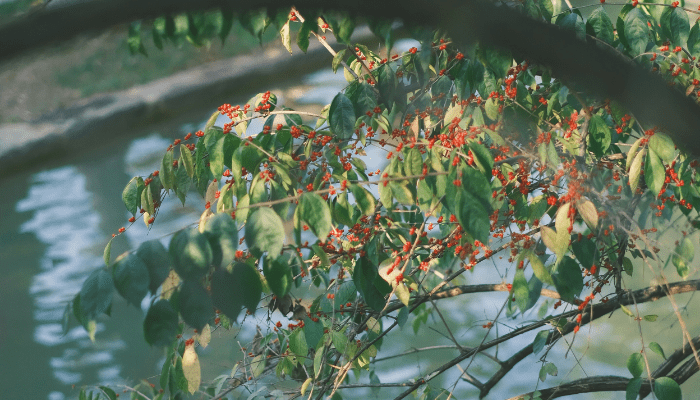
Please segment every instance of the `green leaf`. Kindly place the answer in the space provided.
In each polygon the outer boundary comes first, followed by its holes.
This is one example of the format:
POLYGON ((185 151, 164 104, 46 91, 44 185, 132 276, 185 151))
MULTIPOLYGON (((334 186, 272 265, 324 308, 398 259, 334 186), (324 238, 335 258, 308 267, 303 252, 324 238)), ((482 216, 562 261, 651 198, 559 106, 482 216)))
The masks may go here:
POLYGON ((613 25, 606 11, 600 6, 593 11, 588 17, 586 24, 586 33, 599 39, 609 44, 612 44, 614 40, 614 30, 613 25))
POLYGON ((337 331, 332 331, 331 338, 332 342, 336 349, 339 353, 344 354, 346 350, 348 343, 348 339, 343 332, 337 331))
POLYGON ((573 31, 576 35, 579 40, 585 40, 586 34, 586 27, 582 18, 579 14, 571 12, 570 13, 564 14, 557 18, 556 24, 560 26, 564 29, 573 31))
POLYGON ((491 196, 490 184, 482 174, 474 168, 466 167, 462 168, 453 172, 449 177, 450 182, 447 186, 443 200, 443 204, 455 214, 465 232, 469 234, 476 239, 483 243, 488 243, 488 239, 490 230, 490 223, 489 216, 491 212, 490 200, 491 196), (459 180, 462 184, 458 185, 452 184, 455 180, 459 180))
POLYGON ((263 272, 269 286, 273 293, 279 298, 284 297, 291 289, 293 281, 293 276, 288 257, 283 256, 272 259, 268 258, 265 258, 263 264, 263 272))
POLYGON ((122 199, 128 211, 134 216, 138 210, 140 205, 141 193, 144 187, 144 183, 142 178, 138 177, 133 177, 126 186, 122 194, 122 199))
POLYGON ((338 40, 338 42, 348 45, 351 45, 350 38, 355 28, 355 21, 353 15, 344 14, 336 18, 332 15, 325 17, 328 23, 333 31, 334 35, 338 40))
POLYGON ((364 188, 355 184, 349 185, 349 189, 355 198, 356 204, 363 216, 373 215, 376 205, 374 196, 370 192, 364 188))
POLYGON ((511 66, 513 61, 510 51, 496 48, 491 46, 479 46, 477 53, 480 59, 487 68, 491 70, 497 79, 505 77, 506 73, 511 66))
POLYGON ((643 150, 637 153, 632 162, 630 166, 629 173, 629 183, 632 193, 636 193, 636 191, 641 173, 642 162, 643 162, 646 152, 647 151, 643 150))
POLYGON ((636 56, 645 52, 649 41, 649 29, 647 23, 647 19, 640 7, 636 7, 628 12, 624 19, 624 36, 632 56, 636 56))
POLYGON ((545 330, 538 332, 533 342, 533 351, 532 349, 533 354, 537 354, 545 347, 547 340, 549 336, 549 331, 545 330))
POLYGON ((141 38, 141 25, 140 21, 135 21, 130 24, 129 27, 127 39, 127 43, 131 54, 134 55, 137 53, 140 53, 147 57, 147 54, 141 38))
POLYGON ((176 194, 184 206, 186 200, 186 196, 189 190, 192 180, 188 175, 187 169, 183 164, 179 164, 175 172, 175 188, 176 194))
POLYGON ((654 151, 648 151, 644 167, 644 176, 646 183, 654 198, 658 197, 664 184, 665 176, 666 175, 664 165, 654 151))
POLYGON ((658 400, 682 400, 682 395, 680 386, 672 378, 666 377, 662 377, 654 380, 654 393, 658 400))
POLYGON ((314 234, 322 241, 326 239, 332 227, 331 223, 332 221, 329 206, 318 194, 312 193, 304 193, 299 200, 299 204, 296 210, 298 219, 306 223, 314 234))
POLYGON ((694 256, 694 246, 692 242, 688 237, 684 237, 680 244, 676 248, 672 257, 672 261, 676 269, 679 276, 684 279, 688 277, 689 271, 689 263, 693 260, 694 256))
POLYGON ((197 228, 190 228, 178 232, 174 235, 169 244, 169 253, 174 269, 181 278, 195 280, 207 273, 213 261, 213 253, 210 245, 205 235, 200 233, 197 228))
POLYGON ((515 298, 516 303, 523 314, 528 308, 529 292, 528 282, 526 278, 522 269, 518 269, 515 275, 512 286, 513 295, 515 298))
POLYGON ((366 114, 366 112, 371 111, 377 106, 377 95, 376 90, 368 83, 364 81, 359 82, 355 82, 350 85, 346 91, 346 95, 350 100, 354 107, 355 116, 358 118, 366 114))
POLYGON ((693 57, 696 57, 700 55, 700 24, 697 20, 690 30, 687 42, 687 48, 693 57))
POLYGON ((145 339, 149 345, 162 347, 170 345, 176 337, 178 329, 178 315, 172 307, 168 300, 161 299, 150 307, 143 324, 145 339))
POLYGON ((338 93, 334 98, 331 104, 329 112, 329 124, 333 133, 341 140, 348 140, 354 135, 355 117, 355 113, 353 105, 350 99, 344 93, 338 93))
POLYGON ((93 319, 102 313, 108 310, 112 301, 112 293, 114 286, 112 276, 104 269, 99 269, 91 273, 82 285, 81 290, 77 299, 79 299, 78 309, 80 312, 78 320, 82 323, 93 319))
POLYGON ((132 304, 140 309, 141 302, 149 290, 149 275, 147 267, 140 257, 134 253, 130 254, 127 254, 118 258, 112 268, 114 284, 120 295, 125 298, 128 304, 132 304))
MULTIPOLYGON (((493 157, 489 150, 483 145, 475 142, 471 142, 473 143, 469 143, 469 148, 474 156, 474 161, 478 168, 484 175, 488 180, 492 175, 492 171, 494 162, 493 157)), ((489 202, 490 205, 490 199, 489 202)))
POLYGON ((404 161, 404 168, 406 172, 406 175, 416 176, 422 174, 423 163, 423 159, 421 154, 417 147, 409 149, 406 153, 404 161))
POLYGON ((291 40, 290 31, 290 22, 288 21, 281 27, 280 31, 280 35, 283 46, 287 49, 290 54, 292 54, 291 40))
POLYGON ((541 281, 546 284, 554 285, 554 283, 550 273, 545 267, 541 260, 535 253, 530 250, 524 250, 522 254, 528 258, 531 266, 536 277, 541 281))
POLYGON ((657 342, 652 342, 649 344, 649 348, 654 352, 659 355, 663 358, 666 359, 666 357, 662 348, 657 342))
POLYGON ((644 371, 645 367, 644 359, 641 353, 636 352, 631 354, 627 361, 627 367, 630 372, 634 378, 639 378, 644 371))
POLYGON ((201 331, 204 326, 211 322, 215 318, 214 310, 211 298, 207 292, 200 283, 192 281, 185 281, 179 290, 178 299, 178 305, 179 311, 184 321, 193 328, 201 331))
POLYGON ((106 397, 110 400, 116 400, 119 398, 118 397, 115 391, 108 387, 104 386, 99 386, 99 388, 106 397))
POLYGON ((151 293, 155 294, 158 289, 168 276, 171 268, 169 254, 159 240, 150 240, 141 244, 135 254, 143 261, 148 271, 149 279, 149 285, 148 287, 151 293))
POLYGON ((597 115, 593 115, 590 120, 588 128, 588 147, 596 156, 601 157, 609 149, 611 142, 611 133, 609 128, 603 118, 597 115))
POLYGON ((231 273, 225 270, 217 270, 212 277, 212 298, 214 306, 233 321, 236 321, 238 315, 243 306, 254 312, 262 293, 262 285, 258 273, 249 265, 242 263, 235 263, 231 273))
POLYGON ((303 329, 305 334, 306 342, 311 348, 315 348, 318 344, 322 337, 324 332, 324 326, 320 320, 316 322, 313 321, 307 317, 304 317, 304 325, 303 329))
MULTIPOLYGON (((172 360, 175 354, 170 353, 166 358, 161 369, 161 373, 159 381, 160 386, 164 391, 168 389, 170 382, 171 369, 174 369, 174 366, 172 364, 172 360)), ((176 315, 177 318, 177 312, 176 315)))
POLYGON ((655 322, 657 320, 658 316, 659 315, 649 314, 651 315, 646 315, 643 317, 645 321, 651 322, 655 322))
POLYGON ((681 7, 664 7, 660 20, 661 28, 664 35, 671 40, 672 45, 685 47, 688 40, 690 27, 687 12, 681 7))
POLYGON ((246 242, 251 253, 258 258, 266 251, 270 257, 277 257, 280 253, 283 246, 285 235, 281 218, 270 208, 257 208, 249 214, 245 229, 245 236, 246 242))
POLYGON ((213 264, 218 266, 225 267, 234 261, 236 250, 238 246, 238 231, 237 226, 230 214, 226 213, 219 213, 206 221, 203 234, 206 236, 211 247, 213 256, 213 264))
POLYGON ((498 103, 495 98, 490 98, 486 100, 485 104, 485 108, 486 116, 493 121, 497 121, 498 120, 499 112, 500 105, 498 103))
POLYGON ((223 45, 233 26, 234 16, 234 11, 229 9, 222 9, 221 11, 222 19, 222 23, 218 35, 223 45))
POLYGON ((231 135, 224 134, 222 129, 218 127, 211 127, 208 133, 211 137, 207 149, 209 153, 209 167, 214 178, 218 179, 222 176, 225 158, 224 146, 226 137, 231 135))
POLYGON ((180 161, 179 166, 185 166, 185 170, 187 171, 187 174, 191 179, 194 175, 194 159, 192 156, 192 152, 184 144, 180 144, 180 161))
POLYGON ((289 338, 289 347, 291 351, 299 357, 305 358, 308 354, 308 348, 305 335, 303 329, 295 329, 292 333, 289 338))
POLYGON ((174 188, 175 182, 175 175, 173 169, 173 150, 168 150, 165 154, 162 160, 160 173, 159 176, 162 184, 164 188, 168 190, 174 188))
POLYGON ((361 257, 356 263, 353 273, 353 281, 358 291, 364 299, 365 303, 374 310, 379 311, 383 310, 386 303, 384 296, 376 285, 377 279, 384 281, 379 275, 376 266, 372 263, 368 257, 361 257))
POLYGON ((627 315, 630 317, 634 318, 635 316, 633 312, 627 307, 624 305, 620 305, 621 310, 627 315))
POLYGON ((574 260, 569 257, 563 257, 554 270, 552 278, 553 278, 556 288, 562 299, 568 302, 573 302, 575 296, 579 295, 583 288, 583 277, 578 265, 574 260))
POLYGON ((664 134, 660 133, 657 133, 649 138, 648 144, 650 149, 662 160, 667 163, 670 163, 675 157, 675 146, 671 138, 664 134))
MULTIPOLYGON (((299 30, 297 34, 296 42, 299 47, 305 54, 307 50, 309 45, 309 36, 311 32, 310 18, 307 18, 302 25, 299 30)), ((315 24, 317 21, 311 21, 315 24)))
POLYGON ((389 64, 385 64, 380 66, 377 74, 378 84, 377 86, 379 90, 381 100, 387 106, 393 102, 396 92, 396 88, 398 81, 395 73, 389 64))
POLYGON ((111 247, 113 239, 110 239, 103 252, 103 259, 107 267, 108 266, 109 266, 111 255, 111 247))
POLYGON ((636 400, 638 397, 639 392, 641 388, 642 382, 641 378, 632 378, 628 383, 626 389, 626 400, 636 400))

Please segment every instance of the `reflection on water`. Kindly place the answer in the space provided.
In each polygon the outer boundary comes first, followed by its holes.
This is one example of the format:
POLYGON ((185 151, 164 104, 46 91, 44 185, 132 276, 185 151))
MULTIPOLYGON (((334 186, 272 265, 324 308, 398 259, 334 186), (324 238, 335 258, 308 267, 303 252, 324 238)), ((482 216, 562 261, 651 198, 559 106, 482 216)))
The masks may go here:
MULTIPOLYGON (((114 382, 119 376, 120 368, 113 364, 112 352, 124 347, 123 341, 98 342, 97 347, 91 344, 86 331, 81 327, 75 327, 63 336, 62 317, 66 305, 77 293, 86 277, 95 269, 101 267, 102 258, 89 252, 102 239, 103 233, 98 230, 100 216, 91 208, 92 195, 86 188, 86 178, 74 166, 66 166, 35 174, 27 196, 16 204, 16 212, 32 212, 32 218, 21 226, 20 232, 31 232, 48 247, 40 259, 41 271, 34 276, 29 291, 34 301, 34 317, 35 321, 34 340, 47 347, 64 346, 62 356, 51 358, 49 362, 55 379, 66 385, 77 384, 83 379, 83 371, 87 369, 94 370, 101 381, 114 382)), ((63 399, 63 393, 53 391, 48 398, 53 399, 63 399)), ((104 330, 104 326, 98 323, 97 332, 104 330)))

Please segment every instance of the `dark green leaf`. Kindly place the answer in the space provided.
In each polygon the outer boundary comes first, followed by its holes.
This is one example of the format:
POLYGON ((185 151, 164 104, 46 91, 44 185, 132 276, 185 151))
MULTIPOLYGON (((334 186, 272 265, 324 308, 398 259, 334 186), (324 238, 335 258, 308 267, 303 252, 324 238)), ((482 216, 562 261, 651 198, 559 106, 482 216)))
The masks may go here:
POLYGON ((211 298, 207 292, 200 283, 192 281, 185 281, 181 287, 178 296, 178 307, 184 321, 193 328, 201 331, 204 326, 211 322, 215 318, 214 310, 211 298))
POLYGON ((122 199, 128 211, 134 216, 138 210, 140 205, 141 195, 141 191, 144 187, 143 179, 139 177, 133 177, 126 186, 122 194, 122 199))
POLYGON ((263 264, 263 272, 269 286, 273 293, 279 298, 284 297, 291 289, 293 280, 293 276, 288 257, 283 256, 272 259, 268 258, 265 258, 263 264))
POLYGON ((480 59, 487 68, 491 70, 497 79, 504 78, 513 61, 510 51, 496 48, 491 46, 480 46, 477 51, 480 59))
MULTIPOLYGON (((310 20, 307 16, 307 18, 300 28, 297 34, 296 42, 299 47, 305 54, 307 50, 309 45, 309 36, 312 30, 312 26, 310 24, 310 20)), ((317 21, 311 21, 315 24, 317 21)))
POLYGON ((649 41, 649 29, 647 23, 647 19, 645 15, 639 7, 637 7, 628 12, 624 19, 624 35, 629 48, 632 55, 635 56, 645 52, 649 41))
POLYGON ((662 377, 654 380, 654 393, 658 400, 682 400, 682 395, 680 386, 672 378, 666 377, 662 377))
POLYGON ((299 200, 299 204, 296 211, 298 219, 306 223, 314 234, 322 241, 326 239, 332 227, 331 223, 332 221, 329 206, 318 194, 312 193, 304 193, 299 200))
POLYGON ((191 228, 177 232, 170 241, 169 248, 169 254, 174 268, 178 275, 184 279, 190 279, 194 280, 199 278, 207 272, 213 261, 213 255, 211 247, 206 236, 200 233, 197 228, 191 228))
POLYGON ((178 329, 178 315, 173 309, 168 300, 160 300, 149 308, 144 323, 144 333, 146 342, 151 346, 155 345, 161 347, 170 345, 176 337, 178 329))
POLYGON ((220 28, 218 35, 223 45, 226 38, 229 34, 232 28, 234 19, 234 14, 233 10, 225 9, 221 9, 222 20, 222 24, 220 28))
POLYGON ((341 140, 348 140, 353 136, 355 123, 355 113, 353 105, 350 99, 342 93, 338 93, 334 98, 331 104, 329 114, 329 124, 333 133, 341 140))
POLYGON ((557 18, 556 24, 560 26, 564 29, 573 31, 580 40, 585 40, 586 28, 583 20, 579 14, 571 12, 571 13, 564 14, 557 18))
POLYGON ((700 56, 700 24, 697 20, 690 30, 687 42, 687 48, 691 55, 694 57, 700 56))
POLYGON ((159 240, 152 240, 142 243, 135 254, 144 262, 148 270, 149 278, 149 290, 154 294, 168 276, 171 267, 168 252, 159 240))
POLYGON ((181 163, 176 169, 175 176, 175 180, 176 194, 184 206, 186 200, 186 196, 189 190, 192 180, 188 174, 186 167, 181 163))
POLYGON ((377 91, 370 84, 364 81, 356 82, 350 85, 346 91, 346 95, 353 104, 355 115, 358 118, 364 115, 368 111, 372 112, 377 105, 377 91))
POLYGON ((641 378, 634 378, 629 381, 626 388, 626 400, 636 400, 638 397, 639 392, 641 388, 642 383, 641 378))
POLYGON ((308 347, 305 335, 302 329, 295 329, 289 337, 289 349, 295 354, 300 357, 305 358, 308 354, 308 347))
POLYGON ((358 185, 352 184, 349 188, 355 199, 357 206, 362 214, 366 216, 373 214, 376 206, 374 197, 369 191, 362 187, 358 185))
POLYGON ((112 268, 112 272, 114 281, 114 285, 121 296, 125 298, 127 302, 137 307, 140 307, 141 302, 149 290, 149 273, 146 265, 140 257, 133 253, 127 254, 118 258, 112 268))
POLYGON ((588 128, 588 147, 595 155, 599 157, 605 154, 611 143, 611 133, 609 128, 603 118, 597 115, 593 115, 590 120, 588 128))
POLYGON ((350 38, 355 28, 355 21, 353 15, 342 15, 337 18, 332 15, 326 18, 326 19, 338 41, 343 44, 350 45, 350 38))
POLYGON ((238 246, 238 230, 236 224, 230 214, 224 212, 216 215, 207 220, 204 229, 204 234, 207 238, 211 247, 213 256, 213 264, 219 266, 223 267, 228 265, 234 261, 236 250, 238 246))
POLYGON ((78 318, 81 323, 93 319, 105 311, 110 307, 112 300, 112 293, 114 286, 112 276, 104 269, 99 269, 90 274, 83 284, 79 296, 79 305, 78 309, 82 318, 78 318))
POLYGON ((304 325, 303 329, 306 337, 306 342, 308 346, 312 348, 316 348, 323 335, 324 331, 324 327, 321 321, 319 320, 315 322, 307 317, 303 317, 304 325))
POLYGON ((687 12, 681 7, 664 7, 660 20, 660 23, 663 34, 670 40, 672 45, 685 47, 688 40, 690 27, 687 12))
POLYGON ((643 355, 637 352, 632 354, 631 354, 627 361, 627 367, 630 372, 634 378, 639 378, 644 371, 645 365, 643 355))
POLYGON ((545 330, 538 332, 533 342, 533 351, 532 349, 533 354, 538 354, 544 347, 546 345, 547 339, 549 335, 549 331, 545 330))
POLYGON ((243 305, 253 312, 257 306, 262 292, 262 285, 258 273, 249 265, 242 263, 235 263, 231 273, 222 269, 216 271, 212 277, 212 298, 214 306, 233 321, 235 321, 243 305))
POLYGON ((664 184, 666 174, 664 166, 659 157, 652 151, 648 151, 644 167, 644 176, 646 183, 654 198, 658 197, 664 184))
POLYGON ((614 38, 613 25, 606 11, 605 11, 602 6, 595 9, 589 16, 586 22, 586 33, 599 39, 609 44, 613 44, 614 38))
POLYGON ((279 256, 283 246, 285 235, 281 218, 270 208, 257 208, 252 211, 248 217, 245 227, 245 239, 251 253, 258 259, 266 250, 270 257, 274 258, 279 256))
POLYGON ((562 261, 558 263, 556 267, 553 271, 552 277, 554 281, 557 291, 563 300, 570 302, 574 300, 575 296, 579 295, 583 287, 583 277, 578 265, 574 260, 568 257, 562 257, 562 261))

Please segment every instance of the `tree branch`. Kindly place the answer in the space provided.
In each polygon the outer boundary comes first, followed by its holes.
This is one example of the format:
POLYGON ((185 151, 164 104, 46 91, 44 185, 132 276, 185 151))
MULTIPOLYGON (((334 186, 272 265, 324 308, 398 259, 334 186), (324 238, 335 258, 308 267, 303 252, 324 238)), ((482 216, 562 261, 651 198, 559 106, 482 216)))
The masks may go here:
MULTIPOLYGON (((695 155, 700 155, 700 141, 696 140, 696 132, 700 131, 700 107, 691 99, 668 85, 659 75, 649 71, 613 50, 597 45, 595 40, 583 41, 576 38, 575 33, 544 22, 536 21, 515 10, 480 0, 459 1, 455 0, 388 0, 381 2, 366 0, 330 3, 324 0, 298 0, 293 3, 298 9, 313 8, 344 10, 356 15, 400 19, 409 24, 429 25, 445 29, 459 45, 468 45, 475 39, 486 45, 508 49, 514 54, 550 68, 555 76, 577 84, 596 96, 617 100, 633 114, 642 118, 644 123, 657 126, 673 135, 676 143, 695 155)), ((170 14, 189 11, 233 7, 240 13, 260 8, 277 9, 290 6, 291 2, 284 0, 261 0, 254 2, 236 2, 232 0, 153 0, 149 1, 127 0, 95 0, 75 3, 68 6, 44 9, 0 26, 0 61, 7 60, 29 50, 74 37, 83 32, 103 30, 113 25, 170 14)))

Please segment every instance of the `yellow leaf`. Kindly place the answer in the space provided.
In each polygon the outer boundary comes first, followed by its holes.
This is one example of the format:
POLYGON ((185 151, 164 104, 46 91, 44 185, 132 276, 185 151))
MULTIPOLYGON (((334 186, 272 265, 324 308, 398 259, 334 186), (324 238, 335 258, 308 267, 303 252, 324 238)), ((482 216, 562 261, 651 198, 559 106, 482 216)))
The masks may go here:
POLYGON ((584 199, 576 204, 578 211, 581 215, 587 225, 593 230, 597 227, 598 219, 598 214, 596 209, 594 205, 590 200, 584 199))
POLYGON ((209 325, 207 324, 202 330, 202 332, 197 336, 197 340, 203 348, 206 348, 209 343, 211 339, 211 329, 209 325))
POLYGON ((569 235, 568 229, 571 227, 571 221, 569 217, 570 203, 566 203, 561 206, 557 212, 555 222, 555 226, 558 236, 569 235))
POLYGON ((188 390, 190 394, 194 394, 198 390, 201 383, 201 370, 198 357, 193 345, 188 345, 185 350, 182 361, 184 375, 188 383, 188 390))
POLYGON ((180 278, 178 274, 173 270, 171 270, 168 276, 161 286, 161 293, 160 297, 166 300, 170 299, 171 295, 180 284, 180 278))
POLYGON ((206 227, 206 222, 210 216, 211 217, 214 213, 211 210, 207 208, 200 216, 198 229, 200 233, 204 233, 205 225, 206 227))
POLYGON ((96 320, 90 320, 87 325, 87 329, 89 337, 92 343, 95 343, 96 324, 96 320))
POLYGON ((312 378, 307 378, 303 384, 301 388, 301 395, 304 395, 310 383, 311 384, 313 380, 312 378))

